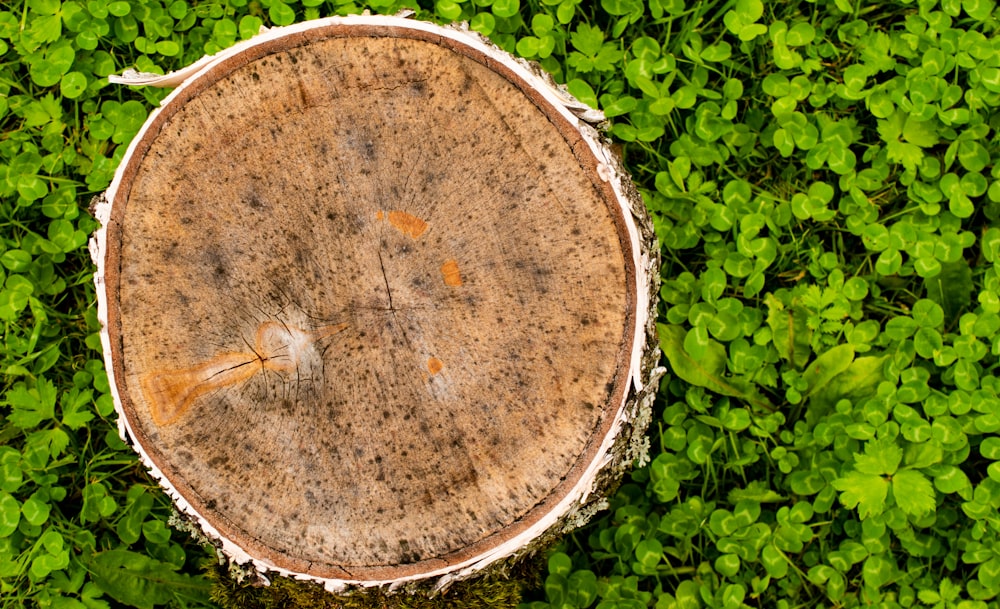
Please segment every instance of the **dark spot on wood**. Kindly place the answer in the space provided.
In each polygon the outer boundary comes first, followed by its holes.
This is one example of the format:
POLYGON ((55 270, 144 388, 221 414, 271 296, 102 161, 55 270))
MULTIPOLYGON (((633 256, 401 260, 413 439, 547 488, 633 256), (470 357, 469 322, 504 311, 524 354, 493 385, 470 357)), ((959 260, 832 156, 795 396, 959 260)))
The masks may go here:
POLYGON ((311 105, 309 102, 309 97, 306 91, 305 86, 301 79, 297 81, 297 90, 299 97, 300 104, 303 108, 307 108, 311 105))

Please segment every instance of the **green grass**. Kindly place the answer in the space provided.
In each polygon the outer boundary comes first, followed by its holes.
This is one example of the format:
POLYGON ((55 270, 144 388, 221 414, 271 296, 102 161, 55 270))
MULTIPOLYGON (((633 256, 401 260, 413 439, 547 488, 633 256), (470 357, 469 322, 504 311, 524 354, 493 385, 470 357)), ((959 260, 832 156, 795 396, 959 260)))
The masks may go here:
POLYGON ((636 467, 600 518, 558 546, 523 602, 533 609, 896 607, 959 609, 1000 608, 1000 383, 996 375, 1000 343, 1000 13, 993 0, 853 2, 846 0, 783 3, 659 0, 466 0, 410 1, 274 0, 8 0, 0 5, 0 307, 4 383, 0 419, 0 604, 5 607, 211 606, 206 551, 169 525, 170 504, 118 438, 100 352, 86 239, 96 226, 86 207, 108 185, 125 146, 165 92, 108 86, 106 76, 132 66, 147 72, 174 69, 270 26, 369 9, 390 14, 405 6, 438 21, 465 20, 505 49, 538 61, 580 99, 603 109, 651 213, 663 251, 659 336, 671 372, 663 382, 652 427, 650 461, 636 467))

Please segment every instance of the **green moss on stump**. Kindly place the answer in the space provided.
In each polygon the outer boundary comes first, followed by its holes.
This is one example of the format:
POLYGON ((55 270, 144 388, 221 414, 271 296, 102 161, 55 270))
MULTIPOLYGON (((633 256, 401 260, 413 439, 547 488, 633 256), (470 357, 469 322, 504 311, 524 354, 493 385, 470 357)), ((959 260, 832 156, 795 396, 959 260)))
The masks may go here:
POLYGON ((456 582, 442 592, 434 593, 415 591, 389 593, 382 589, 361 590, 348 594, 331 594, 317 583, 276 576, 270 578, 271 584, 266 586, 247 581, 240 582, 230 574, 228 566, 213 561, 206 569, 208 577, 213 581, 212 598, 222 609, 515 609, 521 601, 523 591, 540 585, 540 575, 543 571, 542 557, 537 555, 517 562, 507 574, 456 582))

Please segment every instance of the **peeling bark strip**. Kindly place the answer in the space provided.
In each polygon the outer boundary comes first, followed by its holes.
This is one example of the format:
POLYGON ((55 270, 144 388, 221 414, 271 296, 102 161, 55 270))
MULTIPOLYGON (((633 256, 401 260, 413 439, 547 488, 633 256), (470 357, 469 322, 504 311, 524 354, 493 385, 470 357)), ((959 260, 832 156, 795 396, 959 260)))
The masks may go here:
MULTIPOLYGON (((330 590, 467 576, 585 518, 602 489, 642 452, 641 436, 660 373, 649 311, 656 293, 657 254, 640 199, 603 139, 584 121, 596 116, 535 70, 467 31, 389 17, 366 16, 323 20, 274 30, 199 64, 151 117, 127 152, 114 182, 96 211, 102 225, 92 243, 105 355, 122 431, 175 500, 235 562, 325 582, 330 590)), ((170 74, 162 82, 174 85, 184 77, 170 74)))

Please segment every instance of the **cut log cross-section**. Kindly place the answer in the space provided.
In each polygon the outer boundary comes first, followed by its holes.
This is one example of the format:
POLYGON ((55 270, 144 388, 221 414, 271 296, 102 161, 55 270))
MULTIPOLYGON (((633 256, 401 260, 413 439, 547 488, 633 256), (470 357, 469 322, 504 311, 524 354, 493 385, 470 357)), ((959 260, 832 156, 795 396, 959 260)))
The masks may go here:
POLYGON ((97 213, 103 225, 93 243, 104 345, 123 432, 177 502, 236 561, 323 581, 329 586, 390 584, 475 570, 565 523, 606 477, 635 455, 623 447, 658 375, 648 322, 657 265, 641 203, 603 141, 581 116, 589 113, 529 66, 465 31, 394 18, 329 19, 269 32, 199 66, 152 116, 135 139, 97 213))

